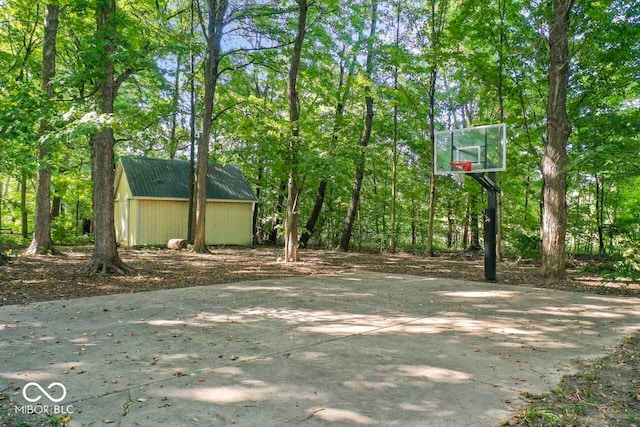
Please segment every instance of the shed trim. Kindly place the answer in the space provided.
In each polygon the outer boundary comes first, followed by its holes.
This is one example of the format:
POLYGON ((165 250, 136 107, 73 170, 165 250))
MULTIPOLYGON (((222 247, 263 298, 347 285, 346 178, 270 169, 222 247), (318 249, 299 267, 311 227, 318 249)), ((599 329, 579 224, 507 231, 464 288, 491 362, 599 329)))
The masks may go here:
MULTIPOLYGON (((163 197, 141 196, 135 196, 130 199, 139 200, 148 200, 171 201, 189 201, 189 198, 179 198, 163 197)), ((254 204, 258 202, 255 200, 246 200, 224 199, 206 199, 207 202, 233 203, 252 203, 254 204)))

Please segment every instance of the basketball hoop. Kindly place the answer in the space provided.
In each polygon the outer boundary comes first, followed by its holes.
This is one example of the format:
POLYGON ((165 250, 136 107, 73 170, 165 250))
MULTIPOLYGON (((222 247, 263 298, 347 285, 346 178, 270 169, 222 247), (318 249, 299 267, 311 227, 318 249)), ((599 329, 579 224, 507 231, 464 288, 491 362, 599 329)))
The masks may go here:
POLYGON ((461 169, 466 172, 468 172, 472 171, 472 163, 469 161, 453 161, 449 163, 452 167, 456 167, 461 169))

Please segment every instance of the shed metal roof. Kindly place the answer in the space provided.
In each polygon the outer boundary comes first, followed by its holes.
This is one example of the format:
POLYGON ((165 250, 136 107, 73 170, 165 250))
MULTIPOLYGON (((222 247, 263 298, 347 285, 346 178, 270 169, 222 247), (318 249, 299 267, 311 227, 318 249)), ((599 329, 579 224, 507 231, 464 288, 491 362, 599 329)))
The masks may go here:
MULTIPOLYGON (((189 199, 189 161, 173 160, 123 156, 120 160, 128 181, 133 197, 169 198, 184 199, 189 199)), ((258 201, 250 184, 236 165, 223 165, 209 162, 207 178, 207 199, 225 200, 258 201)))

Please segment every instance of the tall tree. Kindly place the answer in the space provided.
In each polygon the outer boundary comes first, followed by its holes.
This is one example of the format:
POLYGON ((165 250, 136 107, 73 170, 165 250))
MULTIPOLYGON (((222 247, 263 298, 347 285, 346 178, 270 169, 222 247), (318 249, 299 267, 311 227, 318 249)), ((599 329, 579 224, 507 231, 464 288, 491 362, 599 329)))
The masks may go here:
POLYGON ((287 209, 285 220, 285 247, 284 258, 285 262, 295 262, 299 260, 298 247, 298 223, 299 217, 298 208, 299 188, 298 184, 299 164, 299 146, 300 130, 299 126, 300 112, 297 84, 303 43, 306 32, 306 25, 308 5, 306 0, 297 0, 299 10, 297 31, 290 63, 288 79, 288 93, 289 115, 291 134, 288 157, 289 168, 287 209))
MULTIPOLYGON (((106 274, 112 272, 123 274, 132 270, 129 266, 123 263, 118 255, 115 235, 114 214, 114 151, 115 141, 113 128, 111 123, 107 123, 102 129, 91 135, 92 151, 93 199, 94 218, 93 223, 95 242, 90 264, 89 272, 106 274)), ((99 107, 102 115, 112 116, 114 109, 114 101, 120 85, 124 80, 124 74, 116 79, 114 71, 113 57, 116 50, 116 0, 97 0, 97 15, 96 48, 99 53, 100 65, 99 107)))
POLYGON ((190 75, 190 79, 189 90, 190 94, 189 127, 189 191, 188 214, 188 224, 187 239, 191 245, 194 243, 195 220, 194 216, 195 206, 195 154, 196 124, 195 89, 195 54, 193 46, 194 38, 194 0, 190 0, 190 19, 189 32, 191 40, 189 47, 190 75))
POLYGON ((566 168, 568 163, 566 149, 571 129, 567 114, 567 91, 569 76, 569 27, 571 8, 574 0, 554 0, 554 10, 549 39, 549 58, 547 120, 547 141, 542 162, 542 169, 544 181, 542 232, 542 275, 545 280, 552 282, 565 279, 565 244, 567 215, 566 202, 566 187, 567 183, 566 168))
POLYGON ((219 75, 219 66, 221 58, 221 43, 225 22, 225 17, 228 5, 228 0, 208 0, 208 23, 205 35, 207 46, 204 68, 204 110, 202 116, 202 131, 198 143, 198 152, 196 170, 196 217, 194 243, 194 252, 199 253, 207 252, 206 243, 206 227, 205 223, 206 209, 206 184, 208 171, 209 153, 209 147, 213 116, 215 93, 219 75))
MULTIPOLYGON (((338 135, 344 123, 344 116, 345 104, 350 93, 357 62, 357 48, 362 38, 360 31, 357 37, 356 46, 351 54, 345 58, 346 49, 346 45, 343 45, 342 54, 340 57, 336 108, 334 116, 334 122, 331 140, 335 147, 338 142, 338 135)), ((307 245, 309 240, 313 234, 324 204, 326 193, 326 189, 328 182, 325 174, 318 182, 318 188, 314 206, 301 236, 300 242, 303 246, 307 245)))
MULTIPOLYGON (((499 122, 504 124, 505 116, 505 109, 504 104, 505 100, 504 87, 505 51, 506 37, 505 30, 508 0, 498 0, 498 13, 500 22, 499 29, 498 58, 498 90, 499 112, 499 122)), ((498 262, 502 262, 502 240, 503 236, 502 211, 502 193, 497 193, 497 200, 496 225, 496 258, 498 262)), ((500 173, 497 181, 498 186, 502 187, 502 174, 500 173)))
POLYGON ((342 233, 339 248, 344 251, 348 251, 356 216, 359 210, 360 194, 364 175, 366 156, 366 149, 369 143, 371 137, 373 122, 373 97, 372 93, 373 57, 373 53, 378 15, 378 0, 372 0, 370 32, 367 42, 367 46, 365 74, 369 81, 365 89, 365 105, 366 107, 364 127, 360 139, 360 152, 356 162, 356 168, 350 203, 348 209, 343 225, 342 233))
MULTIPOLYGON (((397 249, 397 226, 396 221, 397 189, 398 148, 398 67, 396 63, 393 69, 395 98, 393 109, 393 138, 392 161, 392 186, 391 215, 391 227, 390 252, 395 253, 397 249)), ((395 44, 396 49, 399 49, 400 35, 400 19, 401 15, 400 2, 396 2, 396 21, 395 44)))
MULTIPOLYGON (((431 160, 435 155, 435 104, 436 100, 435 98, 439 64, 440 58, 441 41, 446 20, 446 16, 448 4, 448 0, 431 0, 431 12, 429 17, 430 41, 431 47, 430 51, 431 57, 431 62, 429 74, 429 135, 431 160), (436 3, 440 4, 436 8, 436 3)), ((436 201, 436 177, 433 165, 433 161, 431 161, 429 200, 429 210, 426 252, 428 256, 434 256, 433 245, 434 223, 436 201)))
MULTIPOLYGON (((26 252, 27 255, 45 254, 54 252, 50 229, 51 220, 50 199, 51 177, 51 169, 48 163, 49 147, 46 134, 48 125, 46 120, 42 119, 39 126, 40 140, 38 148, 38 180, 34 232, 32 241, 26 252)), ((43 57, 41 77, 41 89, 49 100, 54 97, 53 79, 55 75, 56 57, 56 40, 59 23, 59 4, 48 4, 46 8, 44 22, 43 57)))

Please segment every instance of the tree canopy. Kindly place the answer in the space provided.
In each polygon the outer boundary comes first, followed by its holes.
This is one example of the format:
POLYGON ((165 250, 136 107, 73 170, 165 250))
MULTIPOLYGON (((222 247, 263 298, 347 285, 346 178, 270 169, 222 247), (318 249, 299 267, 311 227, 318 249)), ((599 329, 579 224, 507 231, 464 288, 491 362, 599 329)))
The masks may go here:
MULTIPOLYGON (((8 244, 21 234, 29 241, 34 228, 39 170, 51 172, 51 238, 57 243, 89 242, 106 222, 97 212, 95 193, 109 182, 95 183, 102 175, 95 165, 96 137, 112 131, 114 155, 104 152, 109 169, 124 154, 162 158, 197 159, 238 164, 257 191, 259 202, 254 218, 254 243, 283 242, 287 211, 299 216, 300 245, 353 249, 431 252, 478 247, 485 194, 474 181, 460 176, 435 178, 432 174, 431 133, 441 130, 504 122, 508 128, 507 169, 497 177, 502 188, 499 251, 509 257, 538 257, 542 247, 541 225, 544 199, 542 158, 550 141, 547 128, 550 46, 555 2, 508 0, 344 0, 311 1, 297 0, 180 0, 123 2, 116 0, 2 0, 0 4, 0 241, 8 244), (55 74, 47 74, 53 93, 44 86, 47 4, 59 9, 55 56, 55 74), (105 82, 112 73, 113 109, 104 108, 105 82), (105 25, 95 25, 110 4, 114 8, 105 25), (305 11, 305 28, 301 31, 301 9, 305 11)), ((640 234, 640 1, 597 0, 573 4, 568 22, 568 76, 566 114, 570 128, 562 174, 566 174, 566 252, 617 255, 630 272, 638 265, 640 234)))

